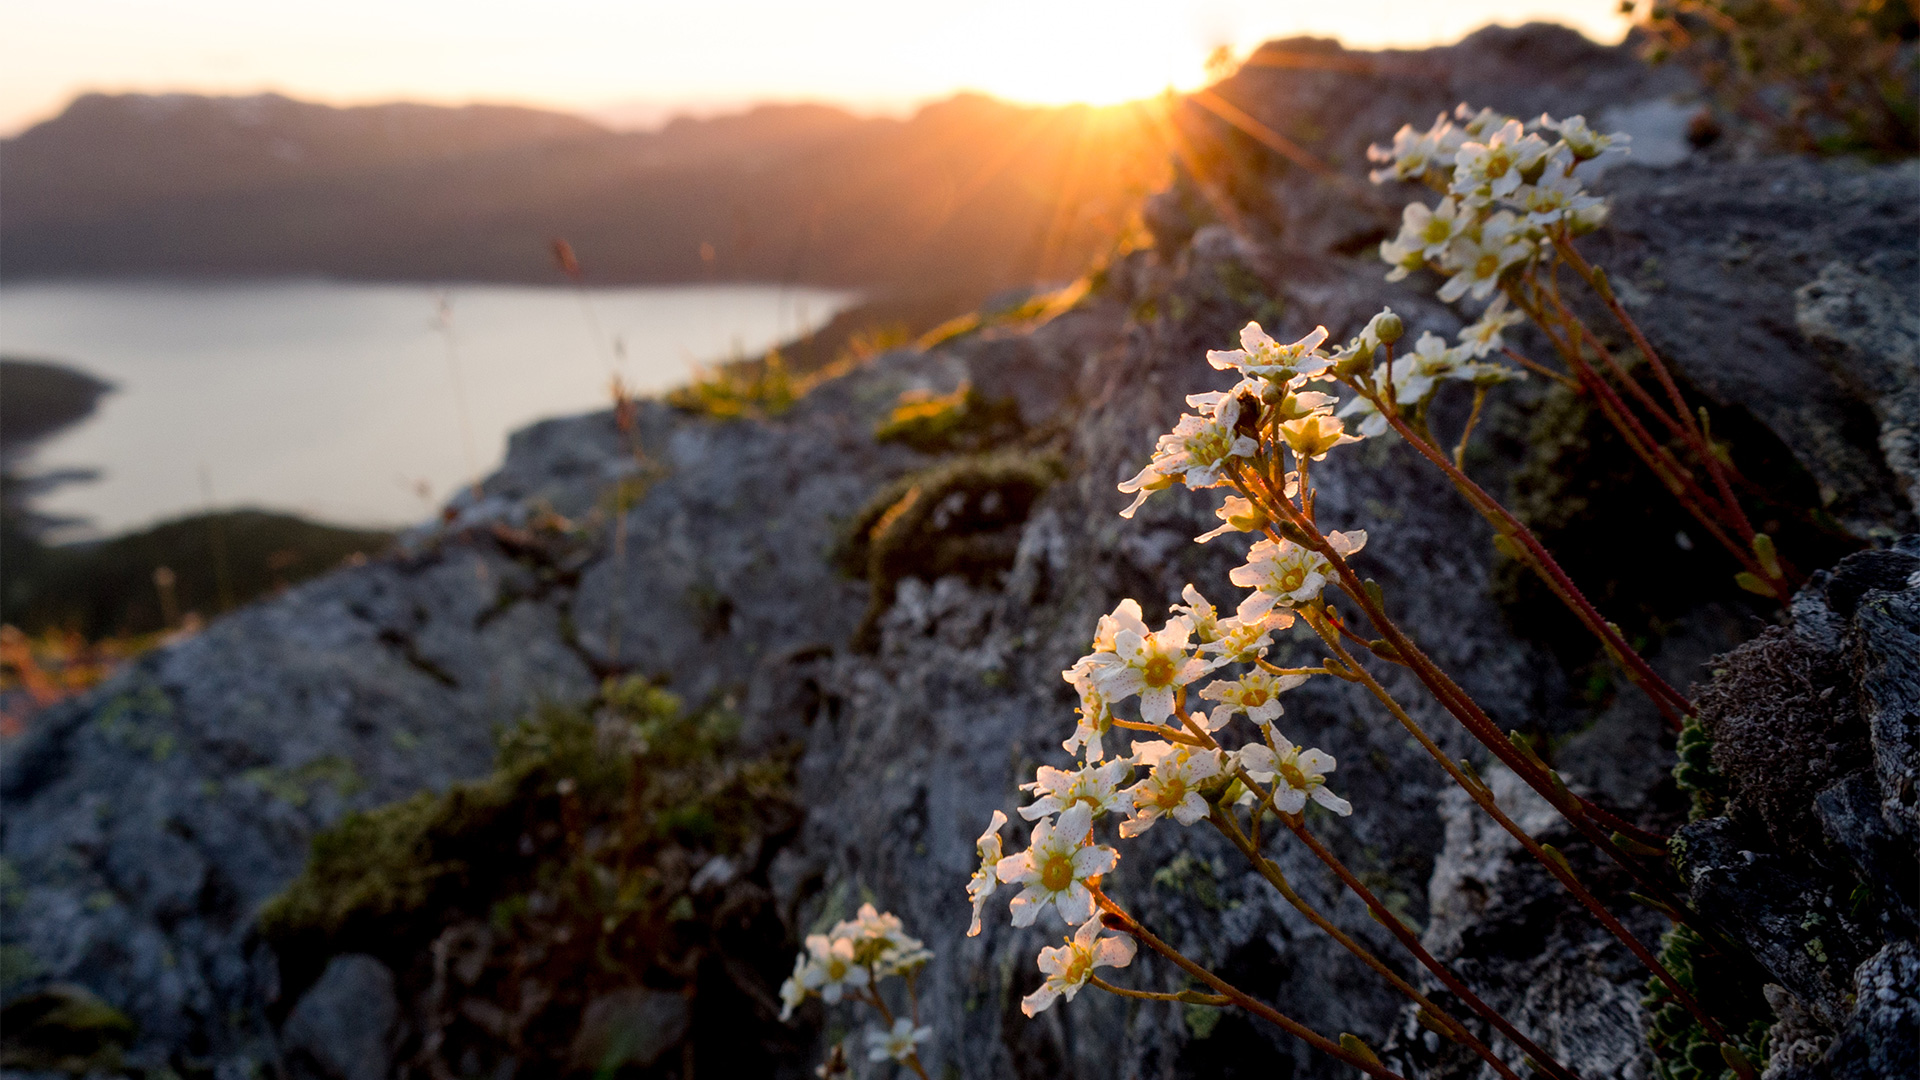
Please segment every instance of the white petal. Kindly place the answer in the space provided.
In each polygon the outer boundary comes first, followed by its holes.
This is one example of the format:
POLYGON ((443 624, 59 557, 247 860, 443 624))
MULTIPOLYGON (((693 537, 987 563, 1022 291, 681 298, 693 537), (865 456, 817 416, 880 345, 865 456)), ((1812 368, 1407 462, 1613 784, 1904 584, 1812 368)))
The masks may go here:
POLYGON ((1352 811, 1351 803, 1335 795, 1323 786, 1316 788, 1311 796, 1314 800, 1340 816, 1349 816, 1352 811))
POLYGON ((1137 944, 1131 936, 1116 936, 1101 939, 1094 949, 1094 962, 1092 966, 1101 967, 1127 967, 1137 953, 1137 944))

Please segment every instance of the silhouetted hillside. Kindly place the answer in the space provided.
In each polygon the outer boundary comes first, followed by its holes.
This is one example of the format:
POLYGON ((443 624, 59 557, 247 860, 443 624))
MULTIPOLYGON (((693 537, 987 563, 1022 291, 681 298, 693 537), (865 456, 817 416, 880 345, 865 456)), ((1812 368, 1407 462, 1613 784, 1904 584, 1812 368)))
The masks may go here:
POLYGON ((1074 273, 1112 237, 1127 208, 1155 181, 1165 155, 1142 111, 1019 107, 972 95, 932 105, 907 120, 864 119, 822 106, 768 106, 730 117, 676 121, 653 133, 618 133, 572 116, 519 108, 394 105, 338 109, 270 95, 246 98, 90 95, 0 147, 0 186, 7 194, 0 236, 7 278, 111 274, 316 274, 375 279, 553 280, 550 239, 567 237, 595 282, 765 280, 884 287, 911 279, 917 291, 982 290, 1074 273))

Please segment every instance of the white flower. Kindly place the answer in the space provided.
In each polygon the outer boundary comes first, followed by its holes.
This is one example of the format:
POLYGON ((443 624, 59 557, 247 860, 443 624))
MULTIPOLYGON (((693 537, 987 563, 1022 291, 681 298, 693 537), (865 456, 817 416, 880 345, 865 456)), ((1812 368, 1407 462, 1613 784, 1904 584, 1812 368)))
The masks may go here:
POLYGON ((1020 787, 1038 796, 1035 802, 1018 810, 1020 816, 1030 821, 1060 812, 1072 805, 1088 805, 1095 818, 1104 813, 1121 809, 1125 800, 1118 786, 1130 776, 1134 767, 1131 758, 1119 758, 1103 764, 1088 764, 1073 772, 1041 765, 1037 771, 1036 780, 1020 787))
POLYGON ((1114 868, 1119 854, 1111 847, 1083 843, 1091 826, 1091 810, 1084 804, 1074 804, 1054 819, 1043 819, 1036 823, 1028 850, 1002 859, 995 870, 1001 882, 1027 886, 1009 903, 1014 927, 1031 926, 1042 910, 1051 907, 1070 925, 1083 922, 1092 917, 1094 901, 1085 881, 1114 868))
MULTIPOLYGON (((1527 212, 1527 222, 1544 227, 1603 203, 1600 198, 1585 193, 1582 183, 1565 169, 1550 165, 1535 183, 1519 186, 1509 200, 1527 212)), ((1556 154, 1556 161, 1564 161, 1569 169, 1572 163, 1561 154, 1556 154)))
MULTIPOLYGON (((1132 838, 1145 832, 1161 817, 1171 815, 1182 825, 1190 825, 1208 814, 1207 802, 1196 790, 1204 781, 1221 773, 1221 752, 1155 740, 1132 744, 1135 755, 1153 766, 1150 775, 1126 792, 1133 802, 1133 815, 1119 825, 1122 838, 1132 838)), ((1196 722, 1204 722, 1204 715, 1195 713, 1196 722)))
POLYGON ((1271 615, 1246 621, 1236 615, 1218 621, 1218 638, 1201 646, 1200 651, 1214 653, 1218 663, 1249 663, 1264 655, 1271 642, 1272 630, 1292 625, 1292 614, 1283 610, 1275 613, 1283 618, 1276 619, 1271 615))
POLYGON ((932 954, 921 941, 907 934, 899 917, 889 912, 879 912, 870 902, 862 905, 854 919, 840 922, 830 932, 830 938, 852 942, 855 963, 873 968, 877 978, 904 974, 931 960, 932 954))
POLYGON ((1047 976, 1043 985, 1020 1001, 1022 1012, 1030 1017, 1047 1008, 1057 999, 1072 1000, 1097 967, 1126 967, 1136 955, 1137 946, 1131 937, 1101 937, 1102 925, 1096 920, 1087 920, 1065 946, 1043 949, 1037 958, 1038 967, 1047 976))
POLYGON ((1462 122, 1461 127, 1467 138, 1479 139, 1503 127, 1511 121, 1509 117, 1490 108, 1483 108, 1476 113, 1466 103, 1462 102, 1456 106, 1454 117, 1462 122))
POLYGON ((1412 272, 1425 269, 1427 262, 1423 244, 1396 237, 1381 242, 1379 250, 1381 259, 1392 267, 1386 276, 1387 281, 1400 281, 1409 276, 1412 272))
POLYGON ((967 884, 967 893, 974 909, 967 937, 977 936, 981 931, 983 914, 986 903, 999 884, 995 868, 1003 856, 1001 831, 1008 819, 1002 811, 994 810, 988 829, 976 840, 976 848, 980 862, 967 884))
POLYGON ((1185 620, 1176 618, 1169 621, 1161 631, 1144 635, 1134 628, 1121 629, 1115 636, 1116 655, 1121 663, 1103 666, 1092 674, 1096 684, 1109 701, 1116 701, 1138 694, 1142 719, 1150 723, 1160 723, 1172 714, 1175 687, 1190 683, 1212 668, 1212 663, 1189 654, 1188 645, 1191 629, 1185 620))
POLYGON ((1470 291, 1476 299, 1486 299, 1508 267, 1532 256, 1534 244, 1523 235, 1519 222, 1510 212, 1500 211, 1481 225, 1478 236, 1464 236, 1449 249, 1444 265, 1456 272, 1437 292, 1439 299, 1450 303, 1470 291))
POLYGON ((1556 122, 1548 114, 1543 114, 1538 121, 1539 126, 1546 129, 1556 131, 1576 159, 1585 160, 1595 158, 1608 151, 1626 152, 1631 136, 1624 133, 1600 134, 1589 128, 1583 115, 1556 122))
POLYGON ((869 1051, 869 1059, 873 1061, 892 1060, 904 1064, 917 1053, 917 1044, 932 1039, 932 1027, 924 1026, 916 1028, 909 1017, 896 1018, 890 1030, 869 1029, 866 1035, 869 1051))
POLYGON ((1476 322, 1465 327, 1458 334, 1459 347, 1470 356, 1478 359, 1501 349, 1504 344, 1503 331, 1524 321, 1524 314, 1509 309, 1508 299, 1504 293, 1495 297, 1476 322))
POLYGON ((1208 351, 1208 363, 1218 370, 1236 370, 1246 375, 1284 382, 1296 377, 1316 375, 1328 366, 1330 359, 1319 348, 1329 335, 1322 325, 1292 344, 1282 345, 1264 332, 1257 322, 1249 322, 1241 331, 1242 349, 1229 351, 1208 351))
POLYGON ((1382 183, 1389 179, 1421 180, 1430 169, 1451 169, 1453 155, 1464 135, 1452 126, 1443 111, 1427 132, 1417 132, 1409 125, 1403 125, 1394 136, 1392 147, 1369 146, 1368 159, 1378 162, 1391 162, 1390 167, 1374 170, 1369 175, 1374 184, 1382 183))
MULTIPOLYGON (((1265 527, 1269 520, 1249 499, 1231 495, 1226 498, 1224 505, 1215 511, 1215 516, 1222 520, 1224 524, 1195 538, 1196 543, 1204 544, 1229 532, 1248 532, 1257 531, 1265 527)), ((1202 643, 1211 639, 1206 635, 1201 635, 1202 643)))
POLYGON ((1316 412, 1307 416, 1284 422, 1280 426, 1280 434, 1297 456, 1311 460, 1322 460, 1331 449, 1344 445, 1361 441, 1362 436, 1345 433, 1342 421, 1325 413, 1316 412))
POLYGON ((804 968, 797 971, 806 990, 816 992, 829 1004, 837 1003, 843 994, 850 990, 856 992, 868 986, 869 972, 855 961, 855 943, 849 938, 814 934, 806 936, 805 945, 810 955, 804 968))
MULTIPOLYGON (((1172 610, 1179 613, 1181 619, 1187 623, 1195 639, 1203 645, 1218 637, 1218 623, 1217 610, 1192 583, 1188 583, 1183 587, 1182 596, 1186 603, 1173 605, 1172 610)), ((1227 501, 1232 502, 1235 497, 1229 496, 1227 501)))
POLYGON ((1325 775, 1336 768, 1335 757, 1318 749, 1301 749, 1274 731, 1272 736, 1279 752, 1265 745, 1251 744, 1239 751, 1239 764, 1252 779, 1263 783, 1274 782, 1273 799, 1275 807, 1285 813, 1299 813, 1309 798, 1341 816, 1348 816, 1352 810, 1351 804, 1335 795, 1325 787, 1325 775))
POLYGON ((1251 457, 1257 452, 1257 441, 1236 431, 1241 409, 1237 397, 1221 394, 1203 396, 1210 399, 1206 416, 1183 415, 1171 433, 1160 437, 1149 464, 1138 474, 1117 486, 1122 493, 1137 493, 1135 500, 1120 516, 1130 519, 1150 493, 1170 486, 1174 478, 1182 480, 1189 488, 1206 488, 1222 483, 1220 473, 1233 457, 1251 457))
POLYGON ((1463 350, 1448 346, 1444 339, 1430 331, 1423 333, 1412 349, 1393 364, 1395 402, 1402 408, 1413 407, 1427 398, 1438 381, 1447 378, 1465 358, 1463 350))
MULTIPOLYGON (((1327 581, 1328 561, 1320 555, 1286 540, 1262 539, 1249 550, 1247 563, 1230 571, 1230 580, 1237 586, 1256 590, 1239 604, 1237 616, 1244 621, 1251 622, 1267 616, 1278 607, 1283 609, 1313 600, 1327 581)), ((1284 625, 1291 625, 1289 614, 1284 625)))
POLYGON ((1200 698, 1221 703, 1212 710, 1207 727, 1211 731, 1224 727, 1235 713, 1244 711, 1252 721, 1264 727, 1272 722, 1284 712, 1278 695, 1307 682, 1308 676, 1300 674, 1277 676, 1257 668, 1236 679, 1216 681, 1201 690, 1200 698))
POLYGON ((1469 142, 1462 145, 1456 157, 1456 167, 1450 190, 1469 205, 1481 204, 1489 199, 1507 196, 1523 182, 1523 175, 1541 162, 1550 151, 1551 146, 1536 134, 1526 134, 1518 120, 1508 120, 1484 142, 1469 142))
POLYGON ((1409 203, 1404 209, 1402 228, 1398 239, 1403 245, 1418 246, 1424 259, 1438 259, 1455 238, 1463 234, 1474 222, 1472 211, 1463 211, 1456 199, 1450 196, 1431 209, 1418 202, 1409 203))
POLYGON ((796 956, 793 972, 789 978, 782 983, 779 991, 783 1004, 779 1019, 784 1022, 791 1018, 793 1011, 805 1000, 809 993, 807 974, 809 962, 809 950, 804 950, 796 956))
MULTIPOLYGON (((1356 396, 1344 404, 1338 411, 1339 416, 1360 418, 1354 429, 1361 436, 1370 438, 1379 436, 1385 433, 1389 425, 1387 418, 1375 405, 1373 401, 1361 396, 1356 396)), ((1374 382, 1378 384, 1384 381, 1384 375, 1376 371, 1374 382)))
POLYGON ((1087 761, 1100 761, 1104 756, 1103 737, 1111 728, 1113 719, 1109 701, 1095 684, 1094 674, 1102 665, 1101 660, 1118 661, 1110 651, 1084 657, 1072 668, 1062 672, 1063 678, 1074 687, 1080 698, 1075 732, 1061 745, 1070 753, 1080 753, 1083 748, 1087 761))

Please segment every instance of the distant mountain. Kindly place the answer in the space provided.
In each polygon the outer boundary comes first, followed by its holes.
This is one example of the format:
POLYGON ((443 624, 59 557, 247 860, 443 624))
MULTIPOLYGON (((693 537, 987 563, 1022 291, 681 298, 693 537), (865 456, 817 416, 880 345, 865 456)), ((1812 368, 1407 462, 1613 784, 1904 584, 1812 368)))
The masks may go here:
POLYGON ((977 96, 957 96, 902 120, 861 118, 824 106, 767 106, 729 117, 675 121, 652 133, 620 133, 570 115, 507 107, 444 108, 405 104, 340 109, 269 95, 243 98, 87 95, 58 116, 0 144, 0 273, 11 279, 117 274, 221 275, 312 274, 368 279, 555 281, 549 242, 561 236, 572 242, 592 282, 787 281, 886 288, 910 281, 917 290, 988 289, 1071 274, 1111 238, 1140 194, 1158 182, 1165 155, 1143 113, 1016 106, 977 96))

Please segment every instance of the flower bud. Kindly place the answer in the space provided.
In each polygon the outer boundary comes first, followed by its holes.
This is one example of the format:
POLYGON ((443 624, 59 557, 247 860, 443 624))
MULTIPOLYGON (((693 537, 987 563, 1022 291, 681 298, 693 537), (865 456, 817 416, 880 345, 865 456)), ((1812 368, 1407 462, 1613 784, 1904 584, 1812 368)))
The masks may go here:
POLYGON ((1390 310, 1384 310, 1370 321, 1369 328, 1382 344, 1392 344, 1404 335, 1404 324, 1401 318, 1390 310))

